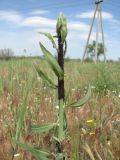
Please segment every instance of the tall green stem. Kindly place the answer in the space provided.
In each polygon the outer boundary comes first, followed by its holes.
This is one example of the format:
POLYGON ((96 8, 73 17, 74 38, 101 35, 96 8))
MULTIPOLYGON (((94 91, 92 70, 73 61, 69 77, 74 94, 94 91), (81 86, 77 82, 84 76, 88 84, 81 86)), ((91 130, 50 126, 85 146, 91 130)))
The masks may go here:
POLYGON ((62 98, 60 101, 59 99, 59 124, 58 137, 60 141, 62 141, 64 137, 64 132, 63 128, 64 124, 64 102, 62 98))

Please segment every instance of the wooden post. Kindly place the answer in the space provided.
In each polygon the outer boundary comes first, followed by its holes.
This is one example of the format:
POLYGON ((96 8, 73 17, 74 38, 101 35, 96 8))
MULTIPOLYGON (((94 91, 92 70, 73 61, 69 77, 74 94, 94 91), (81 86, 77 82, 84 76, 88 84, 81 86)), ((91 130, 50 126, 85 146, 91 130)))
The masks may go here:
POLYGON ((97 62, 98 56, 98 44, 99 30, 99 4, 96 5, 98 5, 97 9, 98 7, 97 14, 97 20, 96 33, 96 39, 95 52, 95 64, 97 62))
POLYGON ((106 62, 106 55, 105 42, 104 32, 103 27, 102 17, 101 6, 100 7, 100 17, 101 25, 102 37, 103 44, 104 50, 104 62, 106 62))
POLYGON ((98 7, 98 5, 97 5, 95 10, 92 22, 89 33, 87 41, 84 52, 82 60, 83 62, 87 51, 87 49, 89 42, 92 31, 95 19, 98 7))
POLYGON ((87 41, 84 52, 83 56, 82 61, 84 61, 86 54, 90 39, 94 23, 96 16, 96 14, 98 14, 97 17, 97 23, 96 34, 96 38, 95 53, 95 57, 94 58, 95 62, 96 62, 98 58, 97 59, 98 55, 98 45, 99 31, 99 27, 101 27, 102 37, 103 44, 104 50, 104 61, 106 62, 105 46, 105 42, 104 33, 102 19, 101 2, 102 4, 103 0, 96 0, 95 5, 96 3, 96 7, 92 21, 92 23, 90 27, 90 31, 89 32, 87 41))

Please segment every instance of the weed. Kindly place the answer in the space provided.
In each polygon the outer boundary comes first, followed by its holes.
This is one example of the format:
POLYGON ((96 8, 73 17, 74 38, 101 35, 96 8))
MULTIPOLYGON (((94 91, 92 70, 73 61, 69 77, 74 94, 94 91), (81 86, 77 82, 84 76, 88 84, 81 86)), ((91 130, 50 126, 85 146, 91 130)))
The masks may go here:
POLYGON ((32 132, 40 134, 46 132, 50 133, 51 130, 53 130, 53 135, 51 136, 50 145, 54 145, 54 149, 52 153, 51 154, 49 149, 49 151, 45 151, 37 149, 33 146, 19 142, 19 139, 23 122, 25 118, 26 110, 26 98, 25 100, 25 104, 22 105, 17 124, 15 142, 16 142, 15 153, 17 147, 20 147, 29 152, 37 159, 41 159, 47 160, 52 158, 64 160, 68 157, 67 153, 64 148, 65 147, 67 142, 66 140, 67 120, 66 114, 65 112, 65 108, 69 107, 73 107, 75 108, 83 106, 88 100, 90 98, 91 92, 91 87, 89 87, 89 89, 85 97, 75 102, 69 103, 71 104, 66 104, 65 98, 64 77, 64 58, 67 48, 67 44, 66 40, 67 34, 67 21, 65 16, 61 13, 58 18, 57 22, 56 29, 57 36, 55 36, 58 40, 58 47, 54 41, 54 37, 49 33, 41 33, 44 35, 50 40, 53 46, 56 50, 58 54, 58 62, 56 59, 44 46, 41 42, 40 47, 43 53, 45 58, 53 72, 57 78, 58 79, 58 83, 57 84, 52 80, 37 66, 35 66, 35 68, 38 74, 43 80, 47 85, 49 87, 56 90, 57 88, 58 96, 58 111, 57 120, 55 123, 43 124, 33 125, 29 127, 32 132))

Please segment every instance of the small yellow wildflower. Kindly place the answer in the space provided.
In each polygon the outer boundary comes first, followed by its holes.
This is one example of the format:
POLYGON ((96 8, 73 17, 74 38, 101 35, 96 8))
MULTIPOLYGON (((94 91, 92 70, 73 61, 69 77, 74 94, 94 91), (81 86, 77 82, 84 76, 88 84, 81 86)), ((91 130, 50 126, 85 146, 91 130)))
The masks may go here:
POLYGON ((91 119, 86 121, 88 123, 93 123, 95 121, 91 119))

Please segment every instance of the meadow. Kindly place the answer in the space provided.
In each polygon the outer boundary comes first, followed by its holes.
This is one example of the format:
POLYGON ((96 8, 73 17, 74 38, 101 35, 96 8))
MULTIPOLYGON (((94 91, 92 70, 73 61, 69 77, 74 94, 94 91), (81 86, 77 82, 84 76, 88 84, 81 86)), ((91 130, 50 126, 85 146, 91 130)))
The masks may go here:
MULTIPOLYGON (((84 96, 90 83, 92 87, 92 94, 88 102, 81 107, 73 109, 74 108, 66 108, 65 110, 68 122, 67 135, 62 143, 63 149, 67 154, 70 160, 120 160, 120 62, 106 63, 106 64, 98 62, 97 64, 91 63, 82 63, 78 60, 70 60, 65 62, 65 83, 66 103, 74 101, 84 97, 84 96)), ((36 159, 31 154, 18 148, 17 153, 13 156, 14 147, 15 145, 13 139, 16 133, 16 124, 18 120, 18 116, 22 105, 27 105, 27 110, 20 136, 20 141, 35 145, 36 147, 49 149, 52 153, 54 149, 51 143, 51 132, 45 133, 40 135, 38 134, 33 134, 29 128, 31 125, 36 123, 43 124, 56 121, 58 106, 57 97, 58 95, 56 90, 51 90, 38 75, 34 67, 35 62, 53 80, 57 82, 57 79, 46 62, 41 59, 31 59, 27 58, 25 59, 13 59, 6 61, 0 61, 0 160, 31 160, 36 159)))

